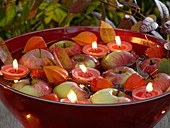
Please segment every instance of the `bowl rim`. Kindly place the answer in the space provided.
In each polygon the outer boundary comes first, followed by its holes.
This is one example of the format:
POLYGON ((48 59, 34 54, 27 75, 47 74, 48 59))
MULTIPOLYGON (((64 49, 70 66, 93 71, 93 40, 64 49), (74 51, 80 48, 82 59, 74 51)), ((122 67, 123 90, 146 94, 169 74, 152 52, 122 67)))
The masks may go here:
MULTIPOLYGON (((55 104, 68 105, 73 106, 77 106, 94 107, 104 107, 121 106, 134 105, 148 102, 152 101, 157 100, 164 97, 168 95, 170 95, 170 91, 165 92, 161 94, 151 98, 143 100, 134 101, 126 103, 121 103, 105 104, 80 104, 70 103, 66 103, 58 101, 54 101, 40 98, 35 96, 32 96, 28 94, 26 94, 11 88, 11 87, 7 85, 3 85, 0 81, 0 86, 1 86, 5 89, 7 89, 13 92, 14 93, 16 93, 25 97, 30 98, 32 99, 41 101, 55 104)), ((45 31, 61 29, 67 29, 65 30, 72 28, 94 28, 99 29, 99 27, 93 26, 73 26, 69 27, 61 27, 51 28, 39 30, 34 31, 21 34, 10 38, 4 41, 6 42, 10 41, 16 38, 19 38, 23 36, 32 34, 45 31)), ((116 30, 125 31, 136 34, 147 35, 149 37, 150 37, 161 40, 161 42, 167 42, 166 40, 159 38, 156 37, 152 35, 146 34, 144 34, 137 32, 129 30, 121 29, 114 29, 116 30)))

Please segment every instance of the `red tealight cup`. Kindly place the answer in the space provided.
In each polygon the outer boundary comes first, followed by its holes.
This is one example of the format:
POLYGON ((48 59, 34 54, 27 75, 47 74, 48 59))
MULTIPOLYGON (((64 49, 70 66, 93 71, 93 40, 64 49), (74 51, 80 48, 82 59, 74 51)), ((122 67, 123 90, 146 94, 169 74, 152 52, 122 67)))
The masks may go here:
POLYGON ((109 51, 108 47, 106 45, 98 44, 95 42, 93 42, 92 45, 88 45, 84 46, 82 50, 85 54, 95 57, 101 58, 105 56, 109 51))
POLYGON ((84 67, 86 68, 86 71, 83 71, 82 68, 76 68, 72 70, 72 78, 76 80, 84 81, 88 81, 86 82, 91 81, 96 77, 99 77, 100 76, 100 72, 97 70, 93 68, 88 67, 84 67))
POLYGON ((161 89, 156 87, 153 87, 152 91, 147 91, 146 86, 142 86, 142 87, 137 88, 132 91, 132 96, 134 100, 143 100, 154 97, 155 96, 159 95, 163 93, 161 89))
POLYGON ((116 39, 116 41, 108 43, 107 46, 108 47, 110 51, 114 52, 115 51, 127 51, 128 52, 132 50, 132 45, 131 44, 127 42, 121 41, 119 36, 116 36, 115 41, 116 39))
POLYGON ((28 68, 22 65, 17 65, 17 69, 16 67, 15 69, 13 65, 3 65, 1 68, 2 75, 4 76, 4 79, 10 80, 14 81, 12 80, 17 80, 24 77, 28 74, 29 70, 28 68))

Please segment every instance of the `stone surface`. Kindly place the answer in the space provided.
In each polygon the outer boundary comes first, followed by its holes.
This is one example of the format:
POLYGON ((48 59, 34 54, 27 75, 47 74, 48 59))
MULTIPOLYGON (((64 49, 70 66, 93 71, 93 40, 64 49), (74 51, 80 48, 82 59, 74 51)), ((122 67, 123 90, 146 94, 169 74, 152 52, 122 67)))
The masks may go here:
MULTIPOLYGON (((4 106, 0 101, 0 128, 24 128, 13 116, 4 106)), ((163 118, 161 120, 154 128, 170 128, 170 112, 168 112, 166 116, 163 118)))

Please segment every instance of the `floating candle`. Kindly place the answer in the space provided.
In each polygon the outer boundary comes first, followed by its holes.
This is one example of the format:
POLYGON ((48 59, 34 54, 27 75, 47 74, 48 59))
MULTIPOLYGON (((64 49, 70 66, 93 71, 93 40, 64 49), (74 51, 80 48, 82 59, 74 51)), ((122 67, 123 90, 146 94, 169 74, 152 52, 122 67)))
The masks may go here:
POLYGON ((60 102, 71 103, 84 104, 90 104, 91 102, 87 99, 77 99, 77 97, 74 91, 72 90, 71 89, 67 96, 67 98, 64 98, 60 100, 60 102))
POLYGON ((93 68, 87 67, 86 67, 83 65, 78 65, 81 66, 72 70, 72 78, 78 80, 83 81, 87 81, 85 82, 90 81, 91 81, 96 77, 100 76, 100 72, 97 70, 93 68))
POLYGON ((132 95, 135 100, 142 100, 146 99, 151 98, 160 94, 163 93, 161 89, 156 87, 152 87, 152 83, 148 83, 147 86, 143 86, 135 89, 132 91, 132 95))
POLYGON ((108 47, 110 51, 114 52, 115 51, 127 51, 128 52, 132 50, 132 45, 130 43, 122 41, 121 40, 119 36, 116 36, 115 39, 116 41, 115 42, 111 42, 107 44, 107 48, 108 47))
POLYGON ((4 77, 4 79, 10 80, 14 81, 12 80, 16 80, 26 76, 28 74, 29 70, 28 68, 22 65, 18 65, 18 63, 16 59, 13 61, 13 65, 9 65, 8 63, 8 65, 4 65, 1 67, 1 71, 4 77))
POLYGON ((94 57, 98 57, 101 58, 105 56, 109 51, 108 47, 104 45, 100 44, 98 44, 95 42, 93 42, 92 45, 88 45, 84 46, 82 51, 86 54, 94 57))

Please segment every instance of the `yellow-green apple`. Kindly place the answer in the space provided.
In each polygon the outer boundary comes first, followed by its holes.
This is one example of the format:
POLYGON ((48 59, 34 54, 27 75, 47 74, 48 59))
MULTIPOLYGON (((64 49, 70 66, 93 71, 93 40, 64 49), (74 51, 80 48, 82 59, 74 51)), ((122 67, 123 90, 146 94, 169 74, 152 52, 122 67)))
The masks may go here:
POLYGON ((86 66, 86 67, 97 68, 99 67, 99 61, 95 58, 91 56, 89 56, 85 54, 77 54, 79 55, 75 55, 71 57, 71 60, 73 64, 73 67, 79 67, 80 64, 82 64, 86 66))
POLYGON ((123 86, 123 85, 128 78, 130 76, 134 73, 138 73, 131 68, 127 67, 120 66, 122 67, 115 67, 104 72, 103 72, 102 76, 104 76, 102 77, 108 80, 114 84, 115 85, 119 87, 120 88, 124 87, 123 86))
POLYGON ((92 95, 90 97, 90 101, 94 104, 107 104, 118 103, 122 103, 131 102, 131 98, 126 94, 122 92, 117 90, 118 89, 110 88, 106 88, 108 89, 103 89, 98 91, 92 95))
POLYGON ((136 60, 136 58, 132 53, 124 51, 114 51, 116 52, 112 52, 104 57, 101 62, 102 67, 105 69, 110 69, 117 66, 131 66, 136 60))
POLYGON ((34 79, 30 82, 30 80, 28 79, 24 79, 22 80, 21 80, 18 82, 12 85, 12 88, 19 91, 30 95, 39 97, 42 96, 49 94, 52 90, 52 87, 50 85, 43 81, 42 80, 34 79))
POLYGON ((67 98, 67 96, 71 90, 74 91, 74 92, 76 95, 78 99, 87 99, 89 95, 88 94, 88 93, 78 86, 75 82, 67 81, 65 82, 64 82, 58 85, 53 89, 53 93, 56 93, 57 95, 60 99, 63 98, 67 98))
POLYGON ((48 63, 45 61, 45 57, 47 57, 53 59, 54 59, 52 54, 48 51, 43 49, 36 49, 32 50, 26 53, 20 58, 19 63, 29 68, 30 69, 41 69, 42 67, 43 66, 44 66, 48 63))
POLYGON ((170 86, 170 75, 169 75, 165 73, 160 73, 153 75, 152 78, 149 79, 150 82, 154 84, 152 85, 155 87, 161 88, 163 90, 161 91, 166 91, 170 86))
POLYGON ((149 73, 155 72, 156 73, 158 72, 156 70, 158 69, 158 65, 161 59, 159 58, 150 58, 148 59, 147 59, 141 62, 140 66, 140 70, 144 73, 150 72, 149 73))
POLYGON ((52 50, 56 45, 62 48, 64 48, 68 55, 70 56, 74 55, 79 54, 81 53, 82 47, 79 46, 79 45, 72 41, 66 40, 63 40, 59 41, 50 46, 49 49, 52 50))

